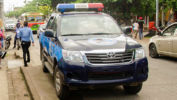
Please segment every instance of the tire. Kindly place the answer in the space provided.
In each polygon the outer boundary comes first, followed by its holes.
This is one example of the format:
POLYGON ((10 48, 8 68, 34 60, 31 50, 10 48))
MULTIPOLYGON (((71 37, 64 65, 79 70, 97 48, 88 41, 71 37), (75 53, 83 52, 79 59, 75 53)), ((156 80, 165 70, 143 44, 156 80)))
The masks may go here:
POLYGON ((141 91, 142 87, 142 83, 138 84, 136 86, 132 86, 126 85, 123 86, 126 93, 131 94, 136 94, 141 91))
POLYGON ((42 62, 42 47, 40 43, 40 59, 42 62))
POLYGON ((44 63, 45 63, 46 60, 44 56, 42 55, 44 54, 40 55, 43 56, 41 57, 42 61, 42 68, 44 73, 49 73, 49 71, 46 67, 44 63))
POLYGON ((156 58, 159 57, 159 53, 158 55, 157 50, 155 44, 151 44, 149 48, 149 54, 152 58, 156 58))
POLYGON ((64 78, 61 71, 60 72, 57 65, 55 68, 54 79, 54 81, 56 93, 60 100, 66 100, 69 95, 69 88, 68 87, 64 85, 63 80, 64 82, 64 78))
POLYGON ((10 42, 9 41, 5 41, 5 50, 9 49, 10 45, 10 42))

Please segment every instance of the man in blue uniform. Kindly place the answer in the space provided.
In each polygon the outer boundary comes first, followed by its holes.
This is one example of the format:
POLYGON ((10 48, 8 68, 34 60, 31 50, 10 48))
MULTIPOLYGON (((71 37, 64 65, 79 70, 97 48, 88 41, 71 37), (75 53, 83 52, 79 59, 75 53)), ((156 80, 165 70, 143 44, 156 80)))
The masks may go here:
POLYGON ((24 22, 24 27, 20 29, 20 34, 19 35, 21 39, 21 43, 23 52, 24 66, 26 67, 27 66, 27 62, 30 62, 30 57, 29 48, 31 44, 31 40, 32 41, 32 45, 34 46, 34 42, 32 30, 28 27, 28 22, 24 22), (27 58, 26 60, 26 56, 27 54, 27 58))

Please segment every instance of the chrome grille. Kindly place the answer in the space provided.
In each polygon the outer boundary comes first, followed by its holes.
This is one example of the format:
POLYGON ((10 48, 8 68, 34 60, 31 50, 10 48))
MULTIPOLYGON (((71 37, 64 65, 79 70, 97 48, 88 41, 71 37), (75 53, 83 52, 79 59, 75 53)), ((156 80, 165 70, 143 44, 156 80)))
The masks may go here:
POLYGON ((122 63, 127 63, 131 61, 132 61, 133 57, 133 51, 129 51, 125 52, 116 52, 102 53, 85 53, 86 56, 88 61, 90 62, 88 63, 95 64, 112 64, 119 63, 117 64, 122 63))

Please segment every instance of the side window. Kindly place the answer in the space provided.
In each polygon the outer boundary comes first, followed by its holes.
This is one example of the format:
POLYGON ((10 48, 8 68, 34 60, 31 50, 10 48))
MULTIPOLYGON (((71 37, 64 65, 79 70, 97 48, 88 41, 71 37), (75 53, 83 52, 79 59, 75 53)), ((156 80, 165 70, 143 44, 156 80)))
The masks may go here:
POLYGON ((57 30, 57 20, 56 17, 53 21, 52 26, 53 31, 56 32, 57 30))
POLYGON ((48 29, 52 29, 52 23, 54 19, 54 17, 51 17, 48 22, 46 28, 48 29))
POLYGON ((174 26, 170 26, 169 28, 164 31, 163 36, 172 36, 174 33, 177 27, 177 25, 172 25, 174 26))

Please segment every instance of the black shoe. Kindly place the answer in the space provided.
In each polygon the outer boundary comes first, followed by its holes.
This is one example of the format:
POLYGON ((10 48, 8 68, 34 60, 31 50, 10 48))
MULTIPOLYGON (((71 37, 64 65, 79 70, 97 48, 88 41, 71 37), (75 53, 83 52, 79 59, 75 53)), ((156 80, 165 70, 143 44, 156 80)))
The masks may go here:
POLYGON ((27 63, 31 62, 29 61, 31 60, 27 60, 27 63))
POLYGON ((25 64, 23 65, 26 67, 29 65, 25 64))

